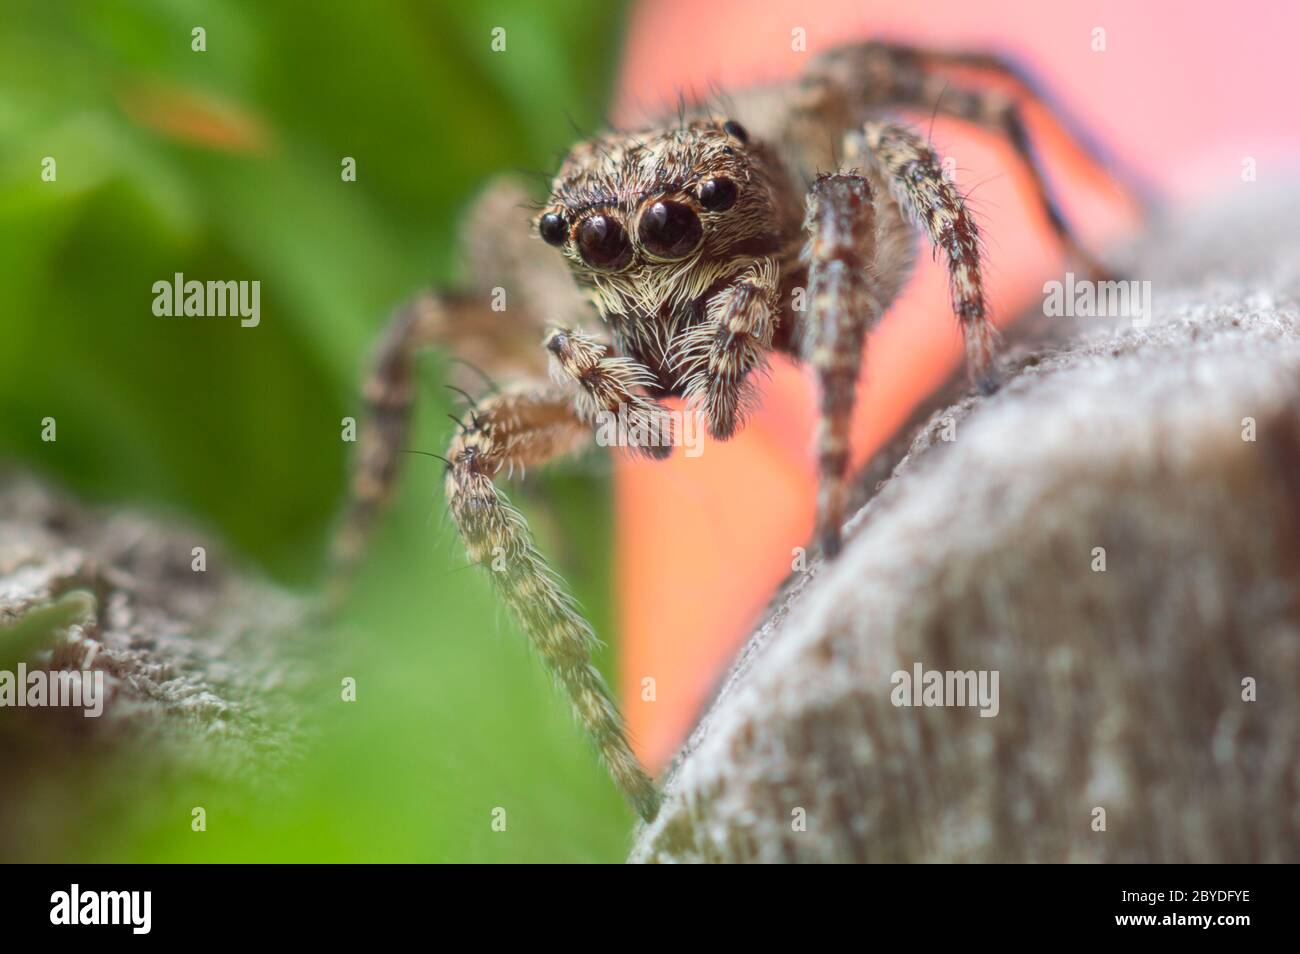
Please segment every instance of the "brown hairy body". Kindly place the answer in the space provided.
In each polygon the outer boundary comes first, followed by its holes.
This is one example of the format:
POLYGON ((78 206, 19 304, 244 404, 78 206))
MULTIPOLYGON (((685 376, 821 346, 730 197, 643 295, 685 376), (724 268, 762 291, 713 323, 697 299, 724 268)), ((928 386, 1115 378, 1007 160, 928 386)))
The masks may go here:
POLYGON ((602 420, 618 420, 617 445, 659 459, 671 452, 672 419, 662 399, 683 396, 718 440, 741 429, 769 355, 782 352, 812 365, 820 382, 818 539, 828 559, 840 550, 849 457, 848 434, 865 336, 908 281, 920 233, 947 266, 955 320, 963 333, 972 382, 986 391, 995 387, 995 332, 984 300, 979 229, 926 137, 885 114, 895 110, 948 115, 1000 133, 1014 146, 1037 191, 1045 215, 1067 252, 1093 272, 1100 270, 1075 239, 1047 188, 1021 119, 1021 103, 1041 97, 1025 76, 997 57, 874 43, 825 52, 791 85, 739 94, 726 110, 696 106, 647 129, 606 133, 572 148, 538 214, 528 221, 516 210, 528 194, 512 181, 499 182, 479 203, 467 234, 469 277, 459 293, 424 296, 393 317, 364 388, 369 411, 353 483, 353 502, 335 547, 341 567, 354 561, 393 482, 413 398, 412 353, 426 344, 443 343, 484 369, 517 382, 472 403, 447 452, 445 488, 450 512, 472 560, 488 568, 500 594, 566 693, 612 776, 642 818, 657 812, 658 791, 633 754, 609 689, 589 659, 596 637, 534 544, 526 522, 497 486, 497 479, 581 448, 602 420), (511 303, 503 312, 489 307, 490 297, 503 289, 511 303), (540 373, 549 358, 550 382, 540 373))

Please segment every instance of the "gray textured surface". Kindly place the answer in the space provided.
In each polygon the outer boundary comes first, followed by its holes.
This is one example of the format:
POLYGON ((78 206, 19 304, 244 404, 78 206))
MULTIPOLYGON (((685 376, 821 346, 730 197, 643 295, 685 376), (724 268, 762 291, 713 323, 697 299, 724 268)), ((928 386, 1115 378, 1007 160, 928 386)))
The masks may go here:
MULTIPOLYGON (((9 732, 0 735, 8 782, 0 799, 20 799, 23 776, 59 770, 61 761, 80 770, 93 752, 121 742, 131 743, 220 775, 253 774, 294 755, 301 733, 284 701, 303 687, 302 604, 290 595, 225 566, 225 558, 201 531, 117 508, 110 511, 93 508, 27 478, 6 474, 0 481, 0 638, 13 637, 22 621, 70 593, 83 592, 94 598, 71 625, 53 627, 20 657, 29 668, 103 671, 107 696, 103 713, 97 720, 54 709, 7 711, 9 732), (190 566, 195 545, 207 545, 207 570, 196 573, 190 566)), ((8 659, 15 647, 0 645, 0 658, 8 659)))
POLYGON ((789 580, 667 776, 665 806, 656 822, 637 831, 633 861, 1243 861, 1300 860, 1300 237, 1300 196, 1245 187, 1232 200, 1164 224, 1118 263, 1131 277, 1152 282, 1156 319, 1145 328, 1106 319, 1026 319, 1012 335, 1003 363, 1009 379, 998 394, 940 407, 871 465, 843 557, 789 580), (1001 712, 993 719, 959 708, 896 708, 889 702, 891 672, 924 668, 999 671, 1001 712), (1245 677, 1258 680, 1258 702, 1241 701, 1245 677), (1106 550, 1106 572, 1092 571, 1094 546, 1106 550), (945 417, 956 421, 956 441, 940 440, 945 417), (1257 441, 1243 441, 1243 418, 1256 421, 1257 441), (1097 807, 1106 809, 1106 831, 1091 827, 1097 807), (792 824, 798 808, 806 815, 806 831, 792 824))

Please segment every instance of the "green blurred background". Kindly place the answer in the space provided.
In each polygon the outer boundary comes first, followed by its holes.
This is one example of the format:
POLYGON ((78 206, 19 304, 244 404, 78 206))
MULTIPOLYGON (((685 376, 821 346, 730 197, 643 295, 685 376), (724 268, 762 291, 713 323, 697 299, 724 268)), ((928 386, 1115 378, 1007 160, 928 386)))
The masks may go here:
MULTIPOLYGON (((549 169, 579 128, 600 124, 621 42, 624 8, 602 0, 503 0, 494 3, 159 0, 85 3, 5 0, 0 18, 0 456, 108 507, 129 505, 178 515, 210 530, 245 561, 284 584, 309 594, 320 577, 329 527, 343 501, 348 446, 340 440, 340 418, 358 412, 356 385, 369 342, 395 304, 452 273, 456 217, 485 178, 506 168, 549 169), (176 272, 188 277, 261 280, 261 326, 243 330, 235 319, 168 319, 153 316, 151 284, 176 272), (40 442, 40 420, 58 419, 58 443, 40 442), (341 181, 344 156, 357 159, 357 182, 341 181), (491 30, 506 28, 507 52, 491 51, 491 30), (39 177, 45 156, 57 158, 57 181, 39 177), (206 29, 206 53, 190 50, 195 26, 206 29)), ((34 807, 24 843, 3 850, 31 860, 616 860, 623 856, 631 820, 538 664, 465 557, 443 515, 440 464, 414 456, 345 620, 319 638, 326 669, 357 677, 359 702, 343 706, 328 692, 307 714, 316 731, 302 760, 262 787, 128 765, 116 776, 47 794, 71 819, 34 807), (208 806, 208 832, 191 834, 189 805, 208 806), (491 811, 507 808, 507 832, 491 831, 491 811)), ((602 633, 609 633, 609 495, 597 464, 548 474, 523 506, 602 633)), ((450 405, 436 354, 422 362, 420 409, 411 447, 441 452, 448 438, 450 405)))

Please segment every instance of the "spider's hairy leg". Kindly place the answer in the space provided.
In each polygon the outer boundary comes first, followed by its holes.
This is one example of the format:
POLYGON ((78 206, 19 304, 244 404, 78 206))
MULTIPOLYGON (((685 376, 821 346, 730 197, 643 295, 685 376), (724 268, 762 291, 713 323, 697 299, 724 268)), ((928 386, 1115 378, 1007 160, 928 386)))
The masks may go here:
POLYGON ((804 252, 809 268, 809 323, 804 334, 804 356, 816 371, 820 382, 821 400, 818 439, 819 486, 817 532, 824 555, 834 557, 840 549, 849 459, 849 431, 866 332, 878 313, 878 304, 872 296, 870 270, 875 251, 875 219, 872 187, 866 178, 857 175, 827 175, 819 177, 809 193, 805 226, 809 237, 804 252))
POLYGON ((1077 238, 1051 188, 1024 119, 1023 103, 1035 103, 1055 128, 1096 170, 1116 176, 1129 197, 1144 210, 1150 205, 1150 192, 1135 175, 1124 173, 1059 106, 1052 102, 1028 74, 996 54, 934 50, 891 43, 870 43, 833 50, 819 56, 804 78, 802 89, 806 102, 797 117, 805 124, 828 120, 856 129, 884 110, 904 109, 927 115, 944 115, 984 128, 1006 139, 1029 175, 1036 202, 1067 254, 1099 278, 1108 272, 1077 238))
POLYGON ((851 135, 845 140, 849 161, 860 161, 873 166, 889 185, 900 206, 925 234, 936 250, 941 250, 947 259, 952 305, 965 341, 967 366, 972 382, 987 394, 997 387, 992 363, 998 335, 987 314, 980 258, 981 252, 979 232, 962 196, 944 173, 938 158, 923 136, 902 126, 888 123, 867 123, 861 136, 851 135))
POLYGON ((407 439, 415 396, 415 360, 420 351, 435 344, 447 348, 466 363, 448 373, 452 384, 481 389, 483 381, 466 370, 473 367, 492 378, 535 378, 545 372, 545 358, 536 347, 536 337, 545 325, 524 302, 545 301, 548 311, 570 317, 586 310, 564 266, 556 261, 548 248, 528 234, 531 227, 526 188, 513 177, 495 179, 468 209, 461 233, 468 278, 456 292, 424 292, 394 313, 378 338, 362 383, 362 415, 347 504, 332 541, 329 603, 338 603, 398 479, 400 453, 407 439))
POLYGON ((620 446, 655 459, 663 459, 670 455, 676 439, 671 415, 663 405, 644 394, 645 389, 656 385, 656 378, 647 368, 629 357, 612 355, 609 348, 587 333, 565 328, 551 328, 542 343, 551 356, 552 375, 558 382, 576 385, 575 401, 580 418, 603 432, 604 420, 615 421, 618 431, 614 441, 620 446))
POLYGON ((999 133, 1008 141, 1029 177, 1035 200, 1066 255, 1083 266, 1094 279, 1108 278, 1109 272, 1083 244, 1065 215, 1048 182, 1043 165, 1025 124, 1021 107, 1016 100, 997 90, 975 90, 950 85, 933 90, 932 83, 925 86, 920 99, 901 101, 895 105, 923 108, 928 98, 930 107, 940 115, 946 115, 999 133))
MULTIPOLYGON (((341 598, 347 579, 363 555, 373 529, 393 493, 398 477, 400 455, 407 441, 416 395, 415 366, 419 353, 432 345, 451 343, 467 365, 489 375, 537 376, 544 369, 533 343, 518 334, 519 313, 494 312, 487 297, 469 293, 438 294, 427 291, 395 311, 379 336, 366 370, 361 389, 362 411, 347 503, 331 543, 331 585, 335 591, 333 599, 341 598)), ((483 381, 460 368, 451 376, 465 387, 482 387, 483 381)))
POLYGON ((362 386, 363 416, 345 512, 332 541, 332 582, 338 586, 364 553, 372 528, 392 493, 396 480, 399 455, 408 433, 415 395, 414 354, 433 340, 442 321, 442 304, 436 296, 426 293, 394 313, 380 337, 362 386))
POLYGON ((779 310, 777 302, 780 269, 774 259, 766 258, 756 262, 742 273, 737 280, 714 295, 706 304, 706 320, 682 333, 672 346, 674 367, 685 374, 687 400, 704 411, 710 432, 716 439, 725 440, 731 437, 743 423, 754 390, 750 374, 765 367, 767 353, 771 350, 779 310))
POLYGON ((577 716, 618 787, 643 819, 652 819, 658 810, 659 792, 629 747, 623 721, 605 681, 590 659, 598 641, 562 581, 539 554, 524 518, 494 482, 504 469, 538 464, 572 450, 589 438, 589 430, 568 396, 552 387, 499 395, 479 403, 468 424, 455 435, 447 455, 446 492, 450 513, 465 543, 470 560, 488 569, 494 586, 557 681, 563 686, 577 716))
MULTIPOLYGON (((928 49, 887 43, 884 47, 899 65, 899 73, 906 69, 925 74, 929 95, 922 95, 916 107, 932 111, 936 99, 945 99, 943 77, 954 68, 973 72, 980 78, 989 77, 1004 83, 1017 103, 1018 121, 1023 128, 1021 102, 1033 103, 1051 124, 1096 170, 1106 173, 1117 182, 1127 196, 1147 214, 1158 204, 1155 190, 1137 174, 1124 166, 1102 146, 1074 116, 1046 90, 1037 77, 1006 55, 989 51, 928 49)), ((1007 127, 994 101, 990 104, 953 108, 951 115, 979 122, 981 114, 986 125, 1007 127)), ((978 91, 965 95, 983 96, 978 91)))

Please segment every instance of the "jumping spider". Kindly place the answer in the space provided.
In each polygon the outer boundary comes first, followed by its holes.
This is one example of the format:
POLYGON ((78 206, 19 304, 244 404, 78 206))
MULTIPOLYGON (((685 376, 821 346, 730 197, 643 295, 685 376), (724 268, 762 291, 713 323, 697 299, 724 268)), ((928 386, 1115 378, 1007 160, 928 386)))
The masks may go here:
MULTIPOLYGON (((393 483, 413 401, 412 353, 436 341, 497 374, 545 381, 539 359, 549 355, 553 382, 510 387, 473 402, 446 456, 446 500, 472 561, 490 567, 496 588, 560 684, 618 786, 643 819, 656 815, 659 792, 630 749, 620 713, 590 657, 596 636, 536 547, 523 518, 494 483, 499 476, 571 452, 588 441, 597 415, 621 411, 630 422, 668 427, 663 397, 683 397, 701 413, 712 436, 726 440, 742 428, 755 377, 774 351, 809 362, 820 381, 818 537, 827 558, 838 553, 846 496, 849 428, 865 335, 895 299, 911 272, 918 230, 945 260, 972 381, 986 391, 995 387, 995 332, 986 308, 978 227, 925 136, 883 116, 893 110, 943 114, 1005 136, 1028 174, 1047 219, 1068 255, 1097 272, 1052 198, 1022 121, 1022 103, 1045 101, 1028 77, 997 56, 870 43, 820 54, 795 83, 739 95, 724 115, 698 105, 661 126, 605 134, 575 146, 563 162, 542 209, 527 223, 518 210, 528 194, 512 181, 497 184, 481 201, 468 229, 470 284, 457 294, 426 295, 396 314, 383 336, 364 390, 368 413, 353 483, 353 503, 335 548, 340 562, 353 560, 393 483), (509 310, 490 308, 493 291, 507 289, 509 310)), ((631 451, 662 458, 671 448, 631 438, 631 451)), ((1102 162, 1086 142, 1078 143, 1094 163, 1102 162)))

